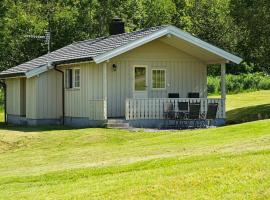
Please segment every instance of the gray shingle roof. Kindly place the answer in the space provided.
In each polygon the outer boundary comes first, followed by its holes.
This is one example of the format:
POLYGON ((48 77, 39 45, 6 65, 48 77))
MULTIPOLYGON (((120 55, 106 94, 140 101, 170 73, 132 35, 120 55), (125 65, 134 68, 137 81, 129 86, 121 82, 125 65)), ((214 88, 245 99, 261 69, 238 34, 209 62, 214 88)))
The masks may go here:
MULTIPOLYGON (((151 34, 168 26, 157 26, 159 27, 154 27, 133 32, 115 35, 82 41, 71 44, 50 53, 49 56, 50 61, 54 63, 65 61, 70 61, 74 60, 87 59, 91 60, 94 57, 102 54, 124 45, 130 42, 151 34)), ((44 55, 37 58, 6 70, 0 73, 0 76, 10 75, 15 74, 23 74, 33 69, 41 66, 47 63, 47 55, 44 55)))

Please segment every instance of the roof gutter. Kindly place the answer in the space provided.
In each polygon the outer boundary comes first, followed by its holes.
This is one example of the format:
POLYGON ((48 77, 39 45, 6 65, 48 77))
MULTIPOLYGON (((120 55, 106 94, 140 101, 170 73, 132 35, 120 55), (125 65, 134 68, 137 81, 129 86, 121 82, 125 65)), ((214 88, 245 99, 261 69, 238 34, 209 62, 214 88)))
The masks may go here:
POLYGON ((55 70, 61 73, 62 79, 62 125, 65 125, 65 95, 64 91, 65 93, 64 88, 64 73, 63 71, 56 68, 58 66, 55 66, 54 69, 55 70))
POLYGON ((54 61, 53 63, 55 66, 58 65, 71 64, 79 62, 82 62, 93 61, 92 57, 83 57, 85 58, 80 58, 67 60, 59 61, 54 61))
POLYGON ((56 61, 49 63, 49 66, 48 63, 39 67, 29 71, 25 73, 26 77, 29 78, 33 77, 47 71, 51 69, 56 69, 56 67, 57 65, 68 64, 76 63, 77 62, 92 61, 92 58, 88 57, 87 58, 73 59, 60 61, 56 61))
POLYGON ((26 76, 24 72, 19 72, 21 73, 14 73, 4 74, 0 74, 0 78, 4 79, 5 78, 12 78, 21 77, 25 77, 26 76))
POLYGON ((54 69, 56 65, 69 64, 77 63, 78 62, 82 62, 93 61, 92 57, 83 57, 85 58, 80 58, 67 60, 57 61, 51 62, 49 66, 48 65, 47 63, 31 70, 26 72, 11 73, 1 74, 0 75, 0 79, 10 78, 23 77, 30 78, 34 76, 38 75, 51 69, 54 69))

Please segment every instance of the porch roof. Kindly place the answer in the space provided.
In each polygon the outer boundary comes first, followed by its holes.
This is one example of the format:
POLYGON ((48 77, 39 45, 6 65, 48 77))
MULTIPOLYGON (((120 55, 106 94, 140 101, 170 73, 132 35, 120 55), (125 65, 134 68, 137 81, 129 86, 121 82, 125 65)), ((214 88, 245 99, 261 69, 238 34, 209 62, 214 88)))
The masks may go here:
POLYGON ((0 73, 0 77, 4 78, 7 77, 21 76, 32 77, 52 68, 47 64, 48 60, 49 60, 53 67, 58 64, 82 62, 83 61, 93 61, 96 63, 100 63, 147 43, 159 38, 165 42, 190 54, 208 63, 223 62, 227 60, 239 64, 243 59, 214 46, 195 37, 190 34, 179 29, 173 26, 164 26, 154 27, 133 32, 120 34, 77 42, 66 46, 62 48, 27 62, 11 68, 0 73))

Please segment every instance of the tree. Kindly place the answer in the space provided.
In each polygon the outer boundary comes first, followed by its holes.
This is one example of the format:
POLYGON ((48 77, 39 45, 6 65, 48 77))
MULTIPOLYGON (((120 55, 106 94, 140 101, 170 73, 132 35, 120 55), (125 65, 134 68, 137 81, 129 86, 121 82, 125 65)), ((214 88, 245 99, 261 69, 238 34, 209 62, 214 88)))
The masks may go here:
POLYGON ((44 42, 34 39, 24 38, 25 35, 30 34, 43 35, 46 29, 50 29, 52 36, 51 50, 55 50, 73 42, 103 36, 109 36, 108 25, 113 17, 118 16, 124 20, 126 27, 126 31, 132 31, 154 26, 166 24, 172 24, 210 43, 244 58, 246 62, 236 68, 234 64, 228 67, 228 72, 235 73, 257 71, 269 71, 270 65, 270 5, 268 0, 152 0, 49 0, 48 5, 46 0, 2 0, 0 7, 0 65, 2 68, 9 68, 44 54, 48 51, 44 42))
POLYGON ((231 12, 230 13, 233 18, 239 29, 239 36, 238 40, 237 49, 244 57, 248 64, 254 64, 256 71, 260 70, 265 72, 270 73, 270 25, 270 4, 268 0, 231 0, 230 8, 231 12))

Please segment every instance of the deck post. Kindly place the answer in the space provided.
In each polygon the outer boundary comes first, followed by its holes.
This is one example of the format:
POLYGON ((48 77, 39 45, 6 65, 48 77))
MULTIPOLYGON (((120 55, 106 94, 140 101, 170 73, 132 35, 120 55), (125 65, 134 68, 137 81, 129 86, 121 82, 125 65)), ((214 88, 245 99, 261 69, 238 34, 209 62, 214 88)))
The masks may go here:
POLYGON ((103 65, 103 94, 104 106, 103 110, 104 108, 104 119, 107 119, 107 62, 104 62, 103 65))
POLYGON ((225 113, 226 111, 225 107, 226 99, 226 78, 225 80, 226 76, 226 63, 222 63, 221 66, 221 97, 224 103, 222 104, 225 104, 221 107, 223 107, 223 114, 224 118, 226 117, 225 113))
POLYGON ((226 82, 225 78, 226 70, 226 65, 227 64, 223 63, 221 65, 221 97, 222 99, 226 99, 226 82))

